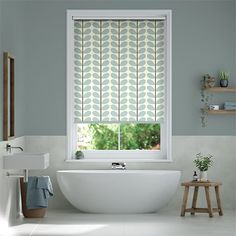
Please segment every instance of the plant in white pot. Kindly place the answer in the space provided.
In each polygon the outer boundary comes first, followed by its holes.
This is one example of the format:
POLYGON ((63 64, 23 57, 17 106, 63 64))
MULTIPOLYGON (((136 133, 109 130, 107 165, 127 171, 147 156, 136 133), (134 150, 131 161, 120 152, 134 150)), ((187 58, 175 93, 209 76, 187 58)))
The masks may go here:
POLYGON ((196 167, 199 169, 200 173, 200 181, 206 181, 208 180, 207 176, 207 172, 210 166, 211 167, 213 164, 212 156, 213 158, 213 156, 209 154, 207 155, 203 155, 202 153, 198 153, 197 155, 196 153, 196 157, 194 161, 193 161, 196 167))

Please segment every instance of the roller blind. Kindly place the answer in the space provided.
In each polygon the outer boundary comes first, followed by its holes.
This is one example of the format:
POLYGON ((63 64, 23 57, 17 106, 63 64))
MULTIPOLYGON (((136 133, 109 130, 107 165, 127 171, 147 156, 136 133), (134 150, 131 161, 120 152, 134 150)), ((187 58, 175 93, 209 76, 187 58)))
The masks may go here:
POLYGON ((73 96, 74 104, 74 122, 78 123, 111 122, 109 123, 132 122, 163 122, 165 110, 165 20, 74 20, 74 92, 73 96))

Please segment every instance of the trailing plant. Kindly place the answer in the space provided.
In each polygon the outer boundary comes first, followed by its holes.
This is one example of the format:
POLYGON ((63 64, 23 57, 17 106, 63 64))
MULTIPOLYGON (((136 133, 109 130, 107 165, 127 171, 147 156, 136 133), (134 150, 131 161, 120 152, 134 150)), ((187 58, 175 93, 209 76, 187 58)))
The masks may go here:
POLYGON ((210 154, 206 155, 201 154, 203 153, 200 153, 196 154, 196 157, 194 161, 193 161, 196 167, 201 171, 207 171, 213 164, 213 162, 212 157, 214 157, 210 154))
POLYGON ((229 73, 225 72, 226 71, 221 71, 219 74, 219 79, 222 80, 229 80, 229 73))
POLYGON ((201 82, 201 101, 203 105, 201 109, 201 123, 202 127, 206 127, 207 125, 208 112, 209 108, 209 103, 212 99, 212 97, 213 95, 208 93, 205 89, 206 87, 205 83, 206 79, 206 78, 210 78, 210 76, 211 75, 207 74, 203 76, 201 82))

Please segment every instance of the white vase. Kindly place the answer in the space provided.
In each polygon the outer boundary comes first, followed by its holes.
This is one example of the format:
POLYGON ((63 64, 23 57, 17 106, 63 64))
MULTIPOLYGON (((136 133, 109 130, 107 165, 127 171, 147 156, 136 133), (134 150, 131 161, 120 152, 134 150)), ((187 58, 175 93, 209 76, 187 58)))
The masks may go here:
POLYGON ((207 171, 200 171, 200 181, 207 181, 208 180, 207 177, 207 171))

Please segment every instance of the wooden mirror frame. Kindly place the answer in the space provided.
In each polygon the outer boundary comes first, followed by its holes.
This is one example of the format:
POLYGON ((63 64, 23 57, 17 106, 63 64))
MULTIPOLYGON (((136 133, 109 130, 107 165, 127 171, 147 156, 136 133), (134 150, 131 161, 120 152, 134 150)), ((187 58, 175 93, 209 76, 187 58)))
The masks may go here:
POLYGON ((8 140, 14 137, 15 133, 14 116, 14 79, 15 71, 14 67, 15 61, 14 57, 9 54, 8 52, 4 52, 3 55, 3 140, 8 140))

